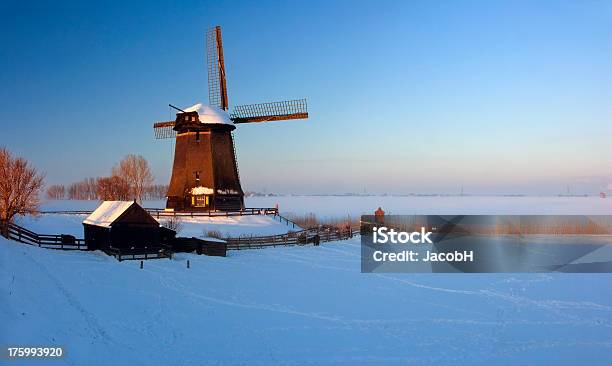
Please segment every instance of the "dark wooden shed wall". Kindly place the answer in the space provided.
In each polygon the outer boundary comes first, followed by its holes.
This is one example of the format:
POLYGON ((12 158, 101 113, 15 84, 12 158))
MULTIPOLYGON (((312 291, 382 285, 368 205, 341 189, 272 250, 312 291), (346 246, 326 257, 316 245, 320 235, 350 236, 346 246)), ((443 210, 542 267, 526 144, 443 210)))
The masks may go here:
POLYGON ((160 227, 158 222, 145 210, 136 204, 134 204, 121 215, 108 227, 98 226, 84 223, 84 231, 85 241, 90 250, 105 249, 112 247, 122 249, 159 247, 163 244, 168 243, 174 238, 175 232, 166 228, 160 227))

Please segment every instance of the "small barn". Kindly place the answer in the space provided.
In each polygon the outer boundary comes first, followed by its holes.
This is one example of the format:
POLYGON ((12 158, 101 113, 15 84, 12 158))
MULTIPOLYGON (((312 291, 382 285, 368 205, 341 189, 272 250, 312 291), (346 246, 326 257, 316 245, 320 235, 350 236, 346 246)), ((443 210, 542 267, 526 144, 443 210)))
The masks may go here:
POLYGON ((122 251, 139 250, 154 250, 172 242, 176 234, 174 231, 161 226, 149 213, 134 201, 105 201, 91 214, 83 221, 85 242, 89 250, 118 250, 122 251))

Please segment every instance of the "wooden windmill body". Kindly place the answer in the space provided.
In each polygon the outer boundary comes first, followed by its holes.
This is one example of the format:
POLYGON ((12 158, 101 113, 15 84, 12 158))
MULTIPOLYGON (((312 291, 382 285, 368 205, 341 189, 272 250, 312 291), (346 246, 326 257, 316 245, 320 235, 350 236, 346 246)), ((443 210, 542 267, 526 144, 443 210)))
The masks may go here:
POLYGON ((184 110, 173 107, 179 111, 174 121, 159 122, 154 124, 156 138, 175 138, 176 142, 172 174, 167 195, 167 209, 179 211, 213 210, 236 211, 244 208, 244 193, 241 187, 232 132, 237 124, 308 118, 306 100, 296 100, 237 106, 229 114, 221 31, 220 27, 216 26, 208 31, 206 35, 209 91, 209 106, 198 104, 184 110))

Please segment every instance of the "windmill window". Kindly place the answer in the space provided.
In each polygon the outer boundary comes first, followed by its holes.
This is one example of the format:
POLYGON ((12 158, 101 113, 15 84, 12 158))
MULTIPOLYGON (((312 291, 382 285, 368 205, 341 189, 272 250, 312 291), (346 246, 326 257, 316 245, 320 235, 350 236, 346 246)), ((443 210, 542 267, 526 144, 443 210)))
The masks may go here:
POLYGON ((192 205, 198 207, 206 207, 210 205, 210 196, 206 195, 199 195, 195 196, 192 196, 192 205))

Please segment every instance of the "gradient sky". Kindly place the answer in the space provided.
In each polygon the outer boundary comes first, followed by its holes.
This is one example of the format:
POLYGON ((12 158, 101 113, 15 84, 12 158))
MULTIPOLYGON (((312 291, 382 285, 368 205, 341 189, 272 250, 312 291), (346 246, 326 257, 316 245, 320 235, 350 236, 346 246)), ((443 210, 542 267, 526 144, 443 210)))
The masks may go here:
POLYGON ((219 1, 141 2, 3 2, 0 17, 0 143, 46 172, 47 183, 69 183, 84 177, 106 175, 125 153, 141 154, 150 161, 158 183, 168 183, 171 168, 172 142, 153 139, 152 122, 174 118, 166 104, 185 106, 208 99, 203 42, 205 30, 212 25, 222 25, 230 105, 308 97, 310 119, 238 126, 235 134, 243 189, 287 193, 339 193, 343 192, 394 193, 458 193, 463 185, 465 193, 502 193, 555 194, 570 188, 572 193, 596 193, 612 184, 612 1, 437 1, 359 2, 355 1, 225 2, 219 1))

